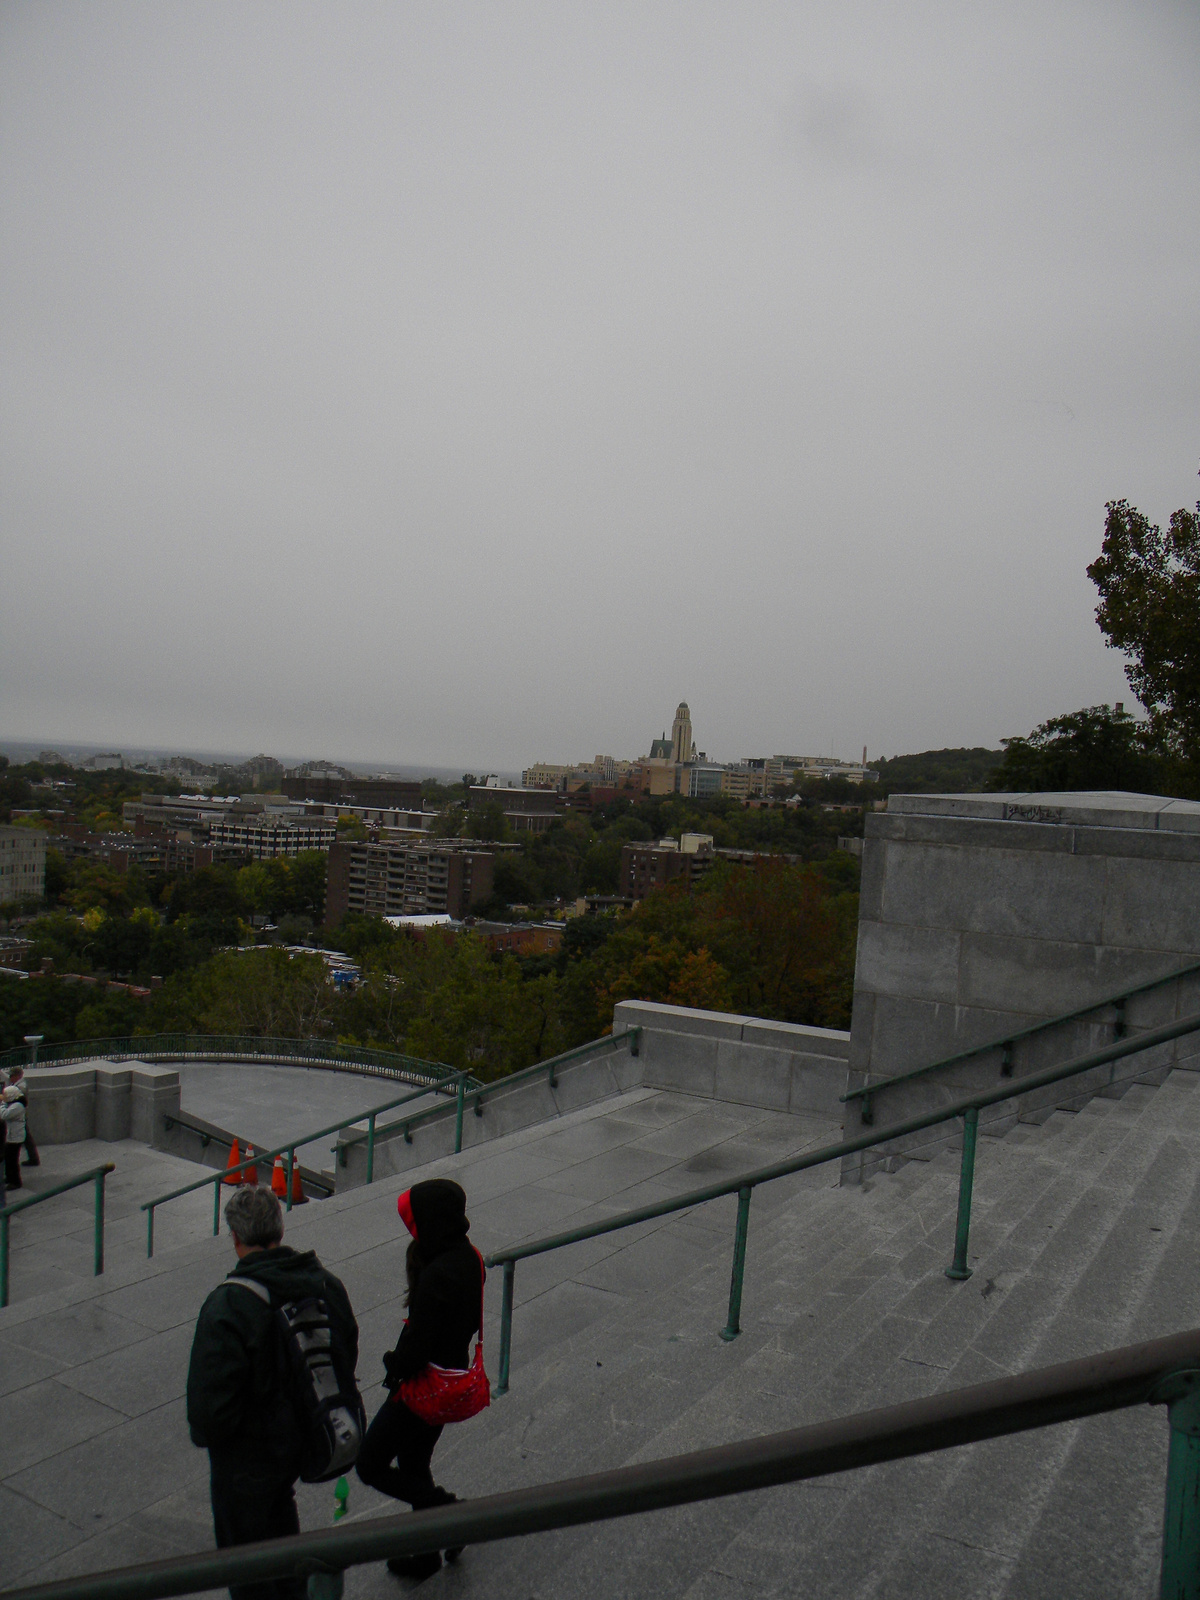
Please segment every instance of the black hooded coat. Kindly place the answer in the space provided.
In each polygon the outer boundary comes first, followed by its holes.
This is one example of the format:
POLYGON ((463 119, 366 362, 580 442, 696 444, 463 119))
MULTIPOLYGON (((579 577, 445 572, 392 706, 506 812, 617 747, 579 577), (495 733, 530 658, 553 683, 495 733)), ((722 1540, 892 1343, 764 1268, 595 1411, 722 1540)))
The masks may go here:
POLYGON ((430 1362, 447 1368, 464 1369, 470 1365, 470 1341, 480 1326, 484 1269, 480 1257, 468 1240, 469 1221, 465 1213, 466 1195, 461 1187, 449 1179, 432 1179, 418 1184, 399 1198, 398 1211, 416 1242, 420 1260, 419 1276, 411 1297, 408 1316, 396 1348, 383 1358, 390 1388, 420 1372, 430 1362))

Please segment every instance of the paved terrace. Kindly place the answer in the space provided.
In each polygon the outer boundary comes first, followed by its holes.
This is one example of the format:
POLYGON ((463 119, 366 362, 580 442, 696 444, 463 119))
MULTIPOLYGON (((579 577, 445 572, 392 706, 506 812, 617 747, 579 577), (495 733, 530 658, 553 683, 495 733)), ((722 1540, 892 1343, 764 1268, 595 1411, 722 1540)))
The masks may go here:
MULTIPOLYGON (((14 1224, 13 1305, 0 1314, 0 1572, 6 1585, 210 1547, 205 1456, 187 1441, 182 1398, 192 1331, 201 1300, 233 1263, 227 1236, 203 1237, 211 1225, 211 1195, 198 1193, 163 1208, 156 1224, 156 1257, 146 1262, 140 1201, 197 1175, 197 1167, 134 1143, 90 1142, 49 1148, 33 1181, 44 1185, 106 1159, 118 1163, 109 1180, 108 1271, 92 1279, 90 1189, 55 1200, 14 1224)), ((455 1174, 468 1190, 475 1240, 483 1250, 628 1208, 837 1138, 831 1121, 637 1088, 618 1098, 432 1164, 425 1173, 455 1174)), ((513 1373, 515 1386, 573 1338, 631 1305, 655 1300, 667 1285, 703 1264, 718 1236, 728 1257, 733 1202, 711 1206, 700 1216, 650 1224, 518 1268, 513 1373)), ((395 1213, 396 1184, 378 1184, 293 1211, 288 1240, 318 1252, 346 1280, 363 1329, 360 1377, 370 1410, 378 1401, 381 1352, 393 1345, 402 1316, 404 1233, 395 1213)), ((332 1509, 330 1486, 301 1487, 303 1524, 325 1522, 332 1509)), ((498 1275, 493 1275, 488 1307, 490 1364, 495 1371, 498 1275)), ((354 1481, 354 1512, 377 1514, 386 1503, 354 1481)), ((687 1338, 709 1339, 722 1317, 716 1303, 687 1338)), ((500 1425, 517 1415, 509 1398, 490 1413, 500 1425)), ((372 1578, 366 1573, 351 1577, 348 1594, 372 1578)))

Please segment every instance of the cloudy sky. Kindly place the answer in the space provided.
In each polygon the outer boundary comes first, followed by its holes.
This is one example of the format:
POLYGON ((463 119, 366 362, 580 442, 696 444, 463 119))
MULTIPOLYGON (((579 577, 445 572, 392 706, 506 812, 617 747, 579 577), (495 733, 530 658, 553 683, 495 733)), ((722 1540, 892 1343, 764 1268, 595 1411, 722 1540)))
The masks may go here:
POLYGON ((1079 705, 1132 697, 1095 624, 1085 565, 1098 551, 1107 499, 1127 497, 1158 521, 1198 497, 1200 373, 1200 10, 1193 3, 722 3, 364 3, 12 1, 0 7, 0 445, 2 449, 0 736, 495 767, 644 751, 685 697, 708 755, 914 750, 995 741, 1079 705))

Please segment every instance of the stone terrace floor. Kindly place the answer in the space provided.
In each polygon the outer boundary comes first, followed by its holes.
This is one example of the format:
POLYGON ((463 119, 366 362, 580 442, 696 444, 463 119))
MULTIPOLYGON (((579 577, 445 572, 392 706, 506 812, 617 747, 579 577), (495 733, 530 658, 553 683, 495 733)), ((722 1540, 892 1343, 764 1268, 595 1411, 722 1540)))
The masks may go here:
MULTIPOLYGON (((39 1180, 111 1159, 107 1272, 91 1278, 89 1190, 48 1203, 14 1231, 13 1304, 0 1315, 0 1568, 5 1586, 211 1548, 205 1457, 187 1439, 183 1395, 192 1330, 203 1297, 234 1263, 227 1236, 211 1238, 211 1197, 204 1192, 164 1207, 156 1227, 156 1258, 146 1261, 140 1201, 199 1174, 196 1167, 129 1142, 49 1148, 39 1180)), ((646 1203, 838 1138, 830 1122, 639 1088, 593 1107, 431 1164, 426 1172, 458 1175, 468 1192, 474 1239, 483 1251, 646 1203)), ((544 1355, 639 1295, 652 1296, 712 1251, 715 1228, 732 1245, 733 1200, 706 1207, 703 1219, 668 1218, 522 1264, 517 1271, 513 1372, 534 1371, 544 1355)), ((361 1326, 360 1381, 370 1413, 380 1401, 381 1354, 394 1343, 402 1317, 404 1233, 395 1213, 395 1180, 305 1206, 289 1219, 289 1242, 315 1250, 347 1283, 361 1326)), ((330 1485, 300 1488, 302 1526, 321 1526, 332 1513, 330 1485)), ((351 1510, 359 1517, 396 1509, 354 1481, 351 1510)), ((495 1371, 498 1275, 492 1275, 488 1298, 488 1366, 495 1371)))

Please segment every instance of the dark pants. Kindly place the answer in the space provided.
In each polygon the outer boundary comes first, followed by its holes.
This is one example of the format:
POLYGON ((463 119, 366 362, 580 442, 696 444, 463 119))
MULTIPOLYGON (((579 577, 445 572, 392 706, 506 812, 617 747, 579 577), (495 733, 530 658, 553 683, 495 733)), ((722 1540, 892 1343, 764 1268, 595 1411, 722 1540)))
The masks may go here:
POLYGON ((19 1161, 22 1145, 17 1143, 7 1142, 4 1148, 5 1174, 6 1185, 10 1189, 23 1187, 19 1167, 19 1161))
MULTIPOLYGON (((276 1474, 214 1460, 210 1454, 211 1473, 210 1486, 216 1544, 220 1549, 299 1533, 299 1521, 292 1482, 280 1479, 276 1474)), ((302 1578, 280 1578, 229 1587, 232 1600, 307 1600, 307 1580, 302 1578)))
POLYGON ((390 1399, 383 1404, 368 1428, 358 1457, 356 1469, 361 1481, 393 1498, 407 1502, 416 1510, 447 1503, 453 1498, 435 1485, 430 1468, 432 1454, 442 1431, 442 1425, 430 1425, 421 1420, 403 1402, 390 1399))

